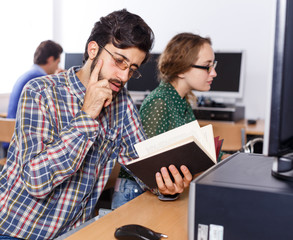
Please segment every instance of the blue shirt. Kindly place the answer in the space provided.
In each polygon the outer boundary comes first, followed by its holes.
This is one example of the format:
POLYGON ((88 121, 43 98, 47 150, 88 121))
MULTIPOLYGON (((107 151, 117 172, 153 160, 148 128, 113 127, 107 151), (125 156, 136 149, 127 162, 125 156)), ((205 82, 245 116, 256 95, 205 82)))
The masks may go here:
MULTIPOLYGON (((8 109, 7 114, 7 118, 15 118, 16 116, 17 109, 19 100, 22 90, 27 82, 34 78, 46 75, 48 74, 38 65, 34 64, 29 71, 28 71, 18 78, 18 79, 14 85, 11 93, 10 93, 8 109)), ((2 144, 4 149, 8 149, 9 145, 9 143, 4 143, 2 144)))
POLYGON ((16 118, 16 128, 8 152, 7 162, 0 177, 0 234, 27 239, 52 239, 80 225, 91 217, 101 193, 107 182, 114 165, 117 161, 123 164, 137 157, 133 144, 146 139, 137 110, 125 87, 108 107, 103 109, 97 119, 93 119, 81 109, 86 89, 76 75, 79 67, 74 67, 65 72, 55 75, 48 75, 30 81, 25 87, 22 93, 16 118))
POLYGON ((16 116, 17 108, 19 99, 23 88, 27 82, 34 78, 46 75, 48 74, 38 65, 34 64, 29 71, 28 71, 18 78, 18 79, 14 85, 14 86, 10 95, 8 108, 7 117, 8 118, 15 118, 16 116))

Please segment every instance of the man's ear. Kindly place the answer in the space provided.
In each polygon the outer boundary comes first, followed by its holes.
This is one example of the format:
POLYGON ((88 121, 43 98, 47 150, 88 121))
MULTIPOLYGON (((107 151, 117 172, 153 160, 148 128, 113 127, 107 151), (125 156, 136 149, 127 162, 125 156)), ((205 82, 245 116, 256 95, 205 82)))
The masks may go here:
POLYGON ((96 43, 98 42, 92 41, 90 42, 89 43, 87 49, 89 57, 89 59, 93 60, 96 56, 98 52, 99 48, 98 44, 96 43))
POLYGON ((55 58, 54 60, 54 56, 49 56, 51 57, 47 58, 47 64, 52 64, 50 63, 54 62, 55 58))

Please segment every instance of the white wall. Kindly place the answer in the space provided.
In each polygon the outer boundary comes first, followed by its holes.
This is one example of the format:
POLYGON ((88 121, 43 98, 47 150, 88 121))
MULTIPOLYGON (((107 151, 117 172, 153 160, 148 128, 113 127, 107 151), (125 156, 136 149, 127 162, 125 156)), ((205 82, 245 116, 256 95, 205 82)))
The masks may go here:
POLYGON ((0 1, 0 21, 1 27, 0 50, 1 55, 0 62, 1 77, 0 82, 0 112, 7 112, 9 93, 12 89, 13 85, 19 76, 30 68, 33 63, 33 55, 36 48, 42 40, 52 39, 53 33, 52 29, 53 9, 52 0, 10 0, 8 1, 0 1))
POLYGON ((215 50, 237 50, 242 49, 246 51, 246 80, 244 88, 244 95, 242 102, 246 107, 246 118, 265 118, 265 109, 267 97, 267 86, 269 81, 271 81, 273 54, 275 11, 275 0, 180 0, 150 0, 146 1, 128 0, 108 0, 107 2, 99 0, 54 0, 55 5, 54 8, 62 9, 62 15, 54 16, 60 20, 55 26, 55 39, 62 43, 65 52, 84 52, 85 43, 95 22, 101 17, 115 10, 126 8, 131 12, 138 14, 150 25, 155 34, 155 44, 152 52, 161 52, 172 37, 179 32, 188 31, 205 36, 210 36, 215 50))
POLYGON ((0 93, 6 93, 11 91, 13 84, 19 76, 21 74, 29 68, 33 63, 33 55, 36 48, 42 40, 52 39, 53 33, 52 29, 53 9, 53 5, 51 0, 42 1, 38 0, 10 0, 8 1, 0 1, 0 7, 1 11, 0 18, 1 27, 0 50, 1 54, 0 63, 1 73, 2 77, 0 81, 0 93))
MULTIPOLYGON (((267 96, 267 86, 271 79, 273 55, 275 11, 275 0, 180 0, 150 0, 146 1, 128 0, 110 0, 106 1, 98 0, 25 0, 0 1, 0 7, 3 13, 0 17, 2 32, 0 41, 2 76, 0 83, 0 93, 7 93, 2 90, 6 88, 7 82, 14 83, 19 75, 27 69, 32 63, 32 55, 37 44, 42 40, 50 38, 60 43, 66 52, 83 52, 86 41, 94 24, 101 17, 115 10, 126 8, 130 11, 139 15, 152 27, 156 38, 153 52, 161 52, 171 37, 180 32, 189 31, 205 36, 211 36, 215 50, 227 50, 242 49, 246 50, 246 80, 244 88, 244 96, 242 102, 246 105, 246 118, 265 118, 265 111, 267 96), (53 11, 51 6, 53 2, 53 11)), ((6 108, 0 94, 0 112, 4 112, 6 108)))

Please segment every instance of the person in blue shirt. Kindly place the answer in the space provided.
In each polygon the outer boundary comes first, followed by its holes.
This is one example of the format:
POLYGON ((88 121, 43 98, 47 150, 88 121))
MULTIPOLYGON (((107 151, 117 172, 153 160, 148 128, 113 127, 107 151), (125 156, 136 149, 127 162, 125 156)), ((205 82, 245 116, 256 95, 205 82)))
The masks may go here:
MULTIPOLYGON (((12 91, 10 95, 7 116, 7 118, 15 118, 16 116, 17 108, 19 100, 22 90, 26 83, 32 79, 42 76, 57 73, 63 71, 59 67, 60 60, 60 56, 63 52, 63 48, 57 43, 51 40, 47 40, 41 42, 35 51, 34 56, 34 63, 32 67, 26 72, 20 76, 14 85, 12 91)), ((6 152, 9 146, 9 143, 3 143, 3 147, 6 152)))
POLYGON ((10 95, 7 116, 7 118, 15 118, 16 116, 17 107, 21 92, 24 86, 29 80, 42 76, 57 73, 59 70, 58 66, 60 62, 60 56, 63 52, 63 48, 57 43, 51 40, 47 40, 40 43, 36 50, 34 54, 34 65, 29 70, 19 77, 14 86, 10 95))

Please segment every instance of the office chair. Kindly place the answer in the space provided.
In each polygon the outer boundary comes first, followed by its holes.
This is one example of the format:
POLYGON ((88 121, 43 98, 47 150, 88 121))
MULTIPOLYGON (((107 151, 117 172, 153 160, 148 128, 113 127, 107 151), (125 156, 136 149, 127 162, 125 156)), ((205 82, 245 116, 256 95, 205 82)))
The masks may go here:
POLYGON ((263 142, 263 138, 255 138, 251 140, 246 143, 243 147, 243 151, 246 153, 254 153, 255 151, 255 144, 260 143, 262 144, 263 142))

